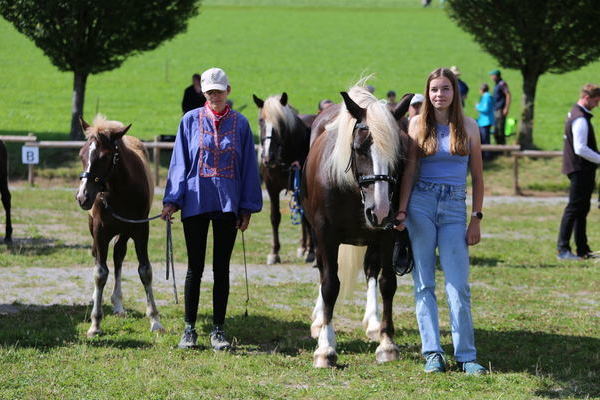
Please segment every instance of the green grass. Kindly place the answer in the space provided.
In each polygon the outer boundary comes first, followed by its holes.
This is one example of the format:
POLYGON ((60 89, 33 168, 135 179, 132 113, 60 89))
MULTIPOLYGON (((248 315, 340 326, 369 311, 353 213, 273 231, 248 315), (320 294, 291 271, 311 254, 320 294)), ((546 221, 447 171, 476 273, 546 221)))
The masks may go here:
MULTIPOLYGON (((374 357, 375 344, 367 342, 360 326, 365 294, 359 289, 356 300, 340 301, 335 309, 340 369, 316 370, 310 365, 316 342, 308 337, 310 316, 317 285, 293 281, 283 276, 279 283, 260 284, 251 279, 249 318, 243 318, 245 291, 239 280, 233 283, 226 325, 239 350, 232 354, 215 354, 207 348, 211 315, 210 284, 203 284, 199 322, 201 350, 186 352, 175 349, 182 327, 183 305, 174 305, 169 291, 156 294, 166 334, 150 334, 144 312, 142 289, 136 278, 123 281, 127 318, 113 317, 110 306, 105 306, 104 337, 85 339, 90 309, 86 304, 39 306, 31 302, 20 304, 21 312, 0 317, 0 399, 128 399, 269 398, 280 399, 347 398, 500 399, 600 398, 599 376, 600 364, 600 330, 597 323, 599 297, 597 289, 598 264, 593 262, 561 263, 553 255, 562 203, 500 203, 487 200, 482 243, 471 249, 473 311, 479 360, 492 368, 492 375, 474 379, 458 373, 450 356, 451 372, 430 377, 422 372, 410 277, 399 278, 394 316, 401 361, 377 366, 374 357)), ((16 247, 9 249, 0 247, 0 274, 16 266, 23 273, 34 267, 46 268, 63 267, 79 271, 75 284, 90 279, 91 259, 85 212, 76 207, 72 190, 19 188, 13 191, 16 247)), ((255 215, 245 237, 249 263, 263 264, 269 248, 270 232, 267 212, 255 215)), ((154 222, 151 229, 150 252, 157 283, 163 283, 164 224, 154 222)), ((299 232, 285 215, 282 221, 282 259, 287 264, 297 262, 294 255, 299 232)), ((437 284, 443 347, 451 355, 452 349, 441 272, 437 284)), ((180 222, 174 224, 175 261, 186 263, 180 222)), ((590 244, 600 242, 597 210, 593 208, 588 228, 590 244)), ((239 239, 233 257, 233 263, 242 263, 239 239)), ((126 267, 136 265, 131 244, 126 267)), ((158 212, 160 199, 157 195, 152 213, 158 212)), ((107 284, 104 302, 108 302, 110 288, 107 284)), ((58 297, 63 291, 59 285, 54 291, 58 297)), ((277 274, 279 266, 272 266, 272 274, 277 274)))
MULTIPOLYGON (((436 1, 432 8, 422 9, 417 0, 379 0, 371 3, 364 0, 327 1, 255 0, 248 2, 237 0, 211 0, 202 6, 200 15, 191 21, 187 32, 164 44, 158 50, 131 57, 120 69, 89 77, 84 114, 90 120, 98 110, 113 119, 133 124, 132 134, 149 140, 156 135, 175 133, 180 115, 180 102, 183 89, 189 84, 191 74, 215 65, 223 67, 229 73, 233 89, 231 97, 255 127, 256 113, 250 96, 254 93, 262 97, 287 90, 291 102, 303 113, 314 113, 318 101, 324 97, 339 101, 339 91, 347 88, 364 73, 376 73, 372 82, 381 98, 388 89, 399 92, 422 92, 427 73, 439 66, 458 65, 471 89, 466 108, 469 115, 475 116, 473 107, 477 100, 477 88, 484 82, 490 82, 487 72, 498 65, 471 38, 452 23, 436 1)), ((30 131, 46 139, 64 139, 69 128, 73 74, 58 71, 32 42, 20 34, 6 21, 0 19, 0 91, 0 134, 25 134, 30 131)), ((562 75, 545 75, 540 80, 536 105, 534 138, 537 145, 545 149, 559 149, 562 144, 562 128, 566 113, 578 95, 578 90, 584 83, 596 80, 600 63, 596 62, 578 71, 562 75)), ((519 71, 505 70, 504 75, 515 97, 511 117, 520 118, 521 80, 519 71)))

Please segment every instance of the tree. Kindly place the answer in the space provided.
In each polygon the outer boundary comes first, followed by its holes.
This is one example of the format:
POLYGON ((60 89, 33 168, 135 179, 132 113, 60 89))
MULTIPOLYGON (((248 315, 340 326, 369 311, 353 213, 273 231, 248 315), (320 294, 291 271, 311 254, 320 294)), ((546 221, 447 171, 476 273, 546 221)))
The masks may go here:
POLYGON ((111 70, 120 66, 128 56, 157 48, 162 42, 173 37, 187 28, 187 22, 189 18, 198 14, 199 0, 0 0, 0 14, 15 26, 17 30, 30 38, 60 71, 70 71, 74 72, 71 127, 71 138, 80 138, 79 117, 83 115, 85 89, 88 75, 111 70))
POLYGON ((597 0, 446 0, 446 8, 449 15, 462 29, 471 34, 483 49, 494 57, 503 68, 516 69, 520 70, 523 78, 523 106, 521 124, 518 135, 518 142, 525 148, 533 148, 533 128, 535 95, 539 77, 547 72, 560 74, 578 69, 600 58, 600 42, 596 40, 600 13, 597 0))

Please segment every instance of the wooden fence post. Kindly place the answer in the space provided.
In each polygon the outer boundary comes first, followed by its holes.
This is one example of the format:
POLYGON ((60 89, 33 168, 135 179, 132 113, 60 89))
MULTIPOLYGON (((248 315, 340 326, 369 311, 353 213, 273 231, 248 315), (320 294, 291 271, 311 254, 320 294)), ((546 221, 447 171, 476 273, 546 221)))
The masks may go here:
MULTIPOLYGON (((34 184, 34 177, 35 173, 34 168, 34 164, 28 164, 28 182, 30 186, 33 186, 34 184)), ((32 137, 32 140, 37 140, 37 138, 33 139, 34 135, 33 133, 29 132, 27 136, 30 137, 32 137)))
POLYGON ((516 195, 520 195, 522 194, 520 190, 518 176, 518 171, 519 167, 518 165, 519 161, 519 157, 517 154, 513 154, 513 182, 514 186, 513 187, 515 196, 516 195))

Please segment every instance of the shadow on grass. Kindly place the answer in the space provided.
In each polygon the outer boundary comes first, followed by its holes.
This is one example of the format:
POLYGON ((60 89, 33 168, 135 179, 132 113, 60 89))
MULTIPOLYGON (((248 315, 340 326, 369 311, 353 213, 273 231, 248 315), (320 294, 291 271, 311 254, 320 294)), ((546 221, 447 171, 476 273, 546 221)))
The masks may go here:
POLYGON ((471 266, 491 267, 495 267, 499 265, 502 261, 500 258, 494 257, 493 257, 471 256, 470 260, 471 266))
POLYGON ((91 244, 65 244, 54 239, 50 238, 23 238, 13 237, 13 243, 7 246, 8 251, 12 254, 27 256, 36 256, 53 254, 62 250, 71 249, 91 249, 91 244))
MULTIPOLYGON (((109 334, 86 340, 85 334, 79 331, 77 327, 80 323, 89 324, 89 315, 91 311, 91 306, 81 305, 54 305, 48 306, 20 304, 0 304, 0 346, 23 348, 34 348, 44 350, 48 350, 55 347, 64 347, 83 340, 88 345, 94 347, 106 347, 123 349, 130 348, 148 348, 153 345, 149 342, 133 339, 128 334, 123 334, 116 338, 118 332, 105 332, 109 334)), ((145 319, 144 314, 134 310, 127 310, 127 318, 145 319)), ((103 305, 103 312, 105 316, 112 314, 112 307, 103 305)))
POLYGON ((575 336, 519 330, 509 331, 498 331, 476 330, 476 338, 480 361, 490 360, 493 371, 506 373, 513 372, 524 372, 531 375, 542 377, 551 377, 554 381, 558 382, 563 389, 550 388, 538 390, 537 395, 558 398, 573 395, 595 397, 600 395, 600 384, 598 384, 598 372, 600 368, 600 360, 597 353, 600 348, 600 339, 596 337, 575 336))

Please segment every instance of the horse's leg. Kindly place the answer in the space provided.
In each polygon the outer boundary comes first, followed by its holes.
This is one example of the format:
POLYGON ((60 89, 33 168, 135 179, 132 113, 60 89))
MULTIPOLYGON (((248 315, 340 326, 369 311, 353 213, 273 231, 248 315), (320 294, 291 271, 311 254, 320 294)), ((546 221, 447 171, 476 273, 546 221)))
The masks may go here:
POLYGON ((5 210, 6 219, 5 224, 5 233, 4 242, 8 244, 12 242, 12 234, 13 230, 11 220, 11 195, 8 188, 8 184, 7 167, 6 163, 0 166, 0 192, 3 206, 5 210))
POLYGON ((327 239, 326 235, 323 235, 325 240, 318 240, 324 245, 319 247, 318 252, 322 252, 321 259, 324 262, 320 265, 321 285, 321 293, 323 304, 321 313, 323 322, 318 337, 318 346, 314 354, 314 366, 318 368, 331 367, 335 366, 337 360, 335 331, 332 323, 334 306, 338 296, 340 287, 340 282, 337 275, 338 265, 337 266, 338 248, 339 244, 331 238, 327 239))
POLYGON ((304 215, 302 217, 302 240, 303 252, 306 256, 305 258, 305 262, 309 263, 314 261, 315 259, 314 241, 312 229, 308 221, 304 215))
POLYGON ((272 250, 267 259, 267 264, 270 265, 281 262, 279 254, 280 246, 279 236, 278 231, 281 218, 279 195, 281 188, 277 185, 270 181, 266 184, 270 200, 270 204, 271 210, 270 217, 272 229, 272 250))
MULTIPOLYGON (((318 339, 320 331, 322 327, 323 323, 323 305, 322 288, 319 284, 318 290, 318 294, 313 311, 311 317, 312 322, 311 327, 311 338, 318 339)), ((317 259, 316 267, 319 269, 320 275, 322 270, 322 265, 321 255, 317 253, 316 261, 317 259)))
POLYGON ((393 246, 393 235, 381 235, 379 242, 379 247, 380 265, 382 266, 381 275, 379 279, 380 289, 382 297, 383 309, 380 333, 380 344, 376 350, 376 359, 378 363, 394 361, 399 359, 399 349, 393 340, 394 333, 393 316, 393 298, 397 288, 397 281, 392 262, 393 246))
POLYGON ((308 244, 307 241, 308 241, 307 234, 306 225, 304 216, 302 216, 301 219, 301 234, 300 245, 297 250, 297 257, 300 258, 304 257, 305 253, 306 253, 308 244))
POLYGON ((379 252, 378 245, 370 245, 367 249, 364 262, 364 270, 367 282, 367 297, 364 317, 362 323, 366 330, 366 336, 373 341, 379 341, 381 325, 378 303, 377 282, 377 278, 381 269, 378 252, 379 252))
POLYGON ((91 325, 87 332, 87 336, 91 337, 102 334, 100 324, 103 317, 102 306, 102 300, 104 287, 108 278, 109 272, 106 262, 108 251, 108 247, 111 237, 105 234, 102 230, 96 229, 94 232, 94 245, 93 254, 95 254, 95 259, 96 263, 94 273, 94 282, 93 305, 91 316, 91 325))
POLYGON ((149 260, 148 253, 149 223, 145 223, 139 226, 133 238, 135 244, 135 248, 139 264, 138 269, 138 273, 146 293, 147 303, 146 314, 150 319, 150 327, 151 331, 165 331, 159 320, 159 313, 156 306, 153 294, 152 285, 152 268, 149 260))
POLYGON ((113 250, 114 271, 115 281, 113 292, 111 297, 111 301, 113 305, 113 312, 117 315, 122 316, 126 315, 122 302, 121 277, 122 265, 124 259, 127 251, 127 242, 129 237, 121 233, 118 237, 113 250))

